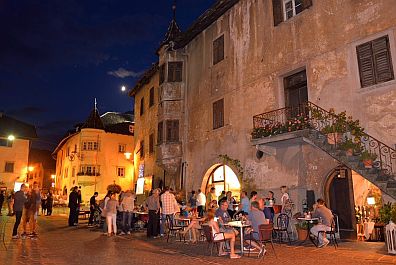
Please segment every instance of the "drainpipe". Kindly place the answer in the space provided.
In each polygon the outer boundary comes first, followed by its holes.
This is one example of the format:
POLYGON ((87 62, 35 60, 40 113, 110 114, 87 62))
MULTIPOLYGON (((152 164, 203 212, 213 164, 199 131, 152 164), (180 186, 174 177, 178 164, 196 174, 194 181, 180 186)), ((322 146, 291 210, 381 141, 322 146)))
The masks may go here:
MULTIPOLYGON (((188 107, 187 100, 188 102, 188 92, 189 82, 188 78, 189 74, 188 70, 189 65, 188 60, 189 62, 189 56, 187 52, 185 47, 183 50, 182 56, 185 58, 184 62, 184 71, 185 83, 182 97, 184 101, 184 108, 182 112, 183 114, 183 131, 182 152, 182 176, 180 177, 184 178, 183 184, 185 184, 182 186, 186 186, 187 178, 187 173, 186 166, 187 162, 186 153, 187 148, 186 147, 188 140, 188 107)), ((186 194, 186 199, 187 197, 187 189, 185 190, 186 194)))

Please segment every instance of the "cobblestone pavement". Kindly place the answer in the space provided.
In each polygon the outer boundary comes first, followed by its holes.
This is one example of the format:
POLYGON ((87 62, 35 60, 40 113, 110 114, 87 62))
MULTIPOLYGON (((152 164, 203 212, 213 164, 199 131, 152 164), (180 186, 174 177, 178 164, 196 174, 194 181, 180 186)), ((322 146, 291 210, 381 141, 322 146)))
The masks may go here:
MULTIPOLYGON (((156 264, 167 265, 186 264, 190 265, 201 264, 313 264, 351 265, 356 264, 389 264, 396 263, 396 257, 387 255, 383 243, 342 242, 336 251, 331 245, 323 249, 319 249, 312 246, 293 246, 275 244, 276 258, 270 247, 263 260, 253 257, 244 257, 238 260, 231 260, 225 257, 210 257, 206 242, 192 244, 177 242, 173 239, 171 243, 167 244, 165 239, 146 239, 143 232, 125 236, 108 237, 97 231, 92 231, 83 224, 76 228, 67 226, 66 216, 59 215, 48 217, 39 217, 39 236, 38 240, 25 239, 11 240, 11 233, 14 217, 8 219, 4 235, 5 246, 0 243, 0 264, 23 264, 36 265, 40 264, 55 265, 71 264, 75 265, 102 264, 156 264)), ((4 220, 9 217, 3 217, 4 220)))

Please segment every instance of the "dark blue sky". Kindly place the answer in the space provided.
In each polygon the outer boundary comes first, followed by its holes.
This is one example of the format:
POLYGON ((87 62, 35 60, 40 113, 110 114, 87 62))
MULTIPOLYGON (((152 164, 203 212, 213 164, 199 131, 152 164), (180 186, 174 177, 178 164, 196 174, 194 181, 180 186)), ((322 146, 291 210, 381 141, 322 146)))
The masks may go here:
MULTIPOLYGON (((84 121, 93 107, 95 96, 98 102, 99 112, 114 111, 124 112, 132 110, 132 99, 120 90, 121 85, 132 87, 141 73, 157 60, 155 52, 166 31, 172 15, 172 0, 66 0, 0 0, 0 110, 11 116, 33 124, 37 127, 40 140, 35 146, 51 149, 63 135, 77 123, 84 121)), ((216 0, 177 0, 177 20, 183 31, 216 0)))

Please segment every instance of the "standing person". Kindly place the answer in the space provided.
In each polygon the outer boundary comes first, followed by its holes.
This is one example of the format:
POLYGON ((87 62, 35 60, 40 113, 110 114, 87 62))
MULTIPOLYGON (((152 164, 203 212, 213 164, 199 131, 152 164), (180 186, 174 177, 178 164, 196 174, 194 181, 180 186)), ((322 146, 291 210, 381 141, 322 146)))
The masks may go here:
POLYGON ((159 197, 160 191, 159 189, 155 189, 152 193, 152 195, 148 197, 145 204, 148 209, 149 216, 148 217, 147 237, 149 238, 152 237, 157 238, 159 233, 159 220, 160 204, 159 197))
POLYGON ((178 205, 174 195, 170 191, 169 185, 168 187, 167 185, 164 189, 165 192, 160 196, 162 213, 161 216, 161 220, 162 220, 160 228, 160 234, 163 235, 165 230, 165 223, 168 218, 169 222, 173 222, 173 215, 178 207, 177 205, 178 205))
POLYGON ((270 220, 271 223, 273 223, 274 215, 275 215, 273 206, 275 203, 274 193, 271 191, 268 192, 268 196, 269 197, 265 198, 265 204, 264 213, 266 218, 270 220))
POLYGON ((323 199, 319 198, 314 206, 314 210, 311 217, 318 218, 320 219, 318 220, 322 220, 321 223, 317 224, 312 227, 310 231, 314 236, 318 236, 319 244, 318 248, 319 247, 324 247, 328 245, 329 241, 326 236, 326 233, 322 232, 321 235, 318 235, 319 231, 331 231, 331 227, 333 219, 333 215, 330 209, 329 209, 325 206, 325 202, 323 199))
POLYGON ((121 202, 120 207, 122 210, 122 229, 123 231, 119 234, 121 235, 127 233, 125 234, 130 234, 132 220, 134 207, 135 195, 135 194, 128 190, 124 194, 123 198, 121 202))
POLYGON ((215 191, 215 187, 213 187, 209 190, 211 191, 207 194, 206 199, 207 204, 210 205, 208 204, 214 200, 218 201, 217 200, 217 197, 215 193, 216 189, 215 191))
POLYGON ((47 214, 45 215, 50 216, 52 215, 53 203, 53 199, 54 201, 52 193, 50 192, 47 197, 46 203, 47 213, 47 214))
POLYGON ((258 194, 256 191, 252 191, 250 194, 250 203, 257 200, 258 194))
POLYGON ((96 199, 98 195, 98 192, 94 192, 94 194, 90 199, 90 214, 88 223, 88 227, 92 227, 93 225, 93 220, 95 211, 97 207, 97 204, 96 199))
POLYGON ((22 238, 26 238, 27 234, 27 223, 29 223, 30 228, 30 232, 29 236, 33 239, 37 237, 36 226, 36 221, 35 216, 37 213, 37 194, 33 188, 28 191, 27 195, 27 199, 24 205, 24 210, 23 223, 22 221, 23 227, 23 231, 22 238))
POLYGON ((195 190, 193 190, 192 189, 191 194, 189 198, 189 202, 190 206, 192 212, 195 213, 197 210, 197 198, 195 190))
POLYGON ((218 202, 220 205, 220 201, 224 198, 226 197, 226 191, 225 193, 224 189, 218 197, 218 202))
POLYGON ((118 202, 116 198, 116 193, 112 193, 110 194, 110 198, 108 201, 106 205, 106 211, 107 231, 107 235, 110 236, 111 236, 113 232, 115 236, 117 233, 117 226, 116 222, 117 210, 118 202))
POLYGON ((232 195, 232 192, 230 191, 229 190, 226 194, 226 199, 228 204, 228 208, 227 210, 230 216, 233 217, 235 213, 234 206, 236 204, 236 200, 235 199, 232 195))
POLYGON ((81 208, 82 198, 81 190, 81 186, 78 187, 78 189, 76 185, 76 190, 78 195, 77 208, 76 213, 75 222, 78 226, 79 213, 81 208))
POLYGON ((203 217, 206 203, 206 197, 202 191, 200 190, 202 189, 198 189, 198 193, 196 199, 198 215, 199 217, 203 217))
POLYGON ((282 213, 285 213, 289 211, 290 205, 290 198, 288 193, 288 189, 287 186, 281 186, 281 191, 282 195, 281 200, 282 209, 282 213))
POLYGON ((70 209, 68 223, 69 226, 77 226, 76 215, 78 219, 78 199, 77 186, 75 187, 73 187, 69 195, 69 202, 68 206, 70 209))
POLYGON ((7 198, 8 212, 8 216, 10 216, 14 215, 13 207, 14 203, 14 191, 11 191, 7 198))
POLYGON ((0 191, 0 217, 2 214, 2 208, 5 198, 4 191, 0 191))
POLYGON ((39 214, 39 211, 41 203, 41 194, 38 183, 35 180, 33 183, 33 191, 35 194, 35 202, 36 210, 34 215, 35 221, 36 221, 39 214))
POLYGON ((44 215, 46 214, 47 206, 47 195, 43 192, 42 196, 41 197, 41 214, 44 215))
POLYGON ((245 214, 249 214, 250 208, 250 202, 247 196, 247 192, 246 191, 242 191, 240 195, 241 199, 239 207, 239 210, 245 214))
MULTIPOLYGON (((99 205, 99 207, 101 210, 101 217, 104 217, 102 218, 106 219, 106 210, 107 203, 110 199, 112 191, 108 191, 105 197, 101 202, 99 205)), ((107 235, 107 224, 106 220, 105 221, 104 219, 103 228, 103 234, 106 235, 107 235)))
POLYGON ((26 194, 25 196, 26 189, 26 185, 22 183, 20 190, 15 193, 14 197, 13 212, 14 212, 16 216, 16 220, 13 229, 12 239, 18 239, 19 237, 18 232, 18 228, 20 224, 22 216, 24 206, 27 199, 26 194))

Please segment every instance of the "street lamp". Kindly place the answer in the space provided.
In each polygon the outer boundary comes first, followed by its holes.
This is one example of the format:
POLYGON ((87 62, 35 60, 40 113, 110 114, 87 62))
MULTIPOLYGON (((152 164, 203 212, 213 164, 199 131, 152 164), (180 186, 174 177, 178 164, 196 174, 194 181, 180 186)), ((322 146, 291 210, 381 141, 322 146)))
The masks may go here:
POLYGON ((15 140, 15 136, 14 135, 10 135, 6 138, 10 141, 14 141, 15 140))

